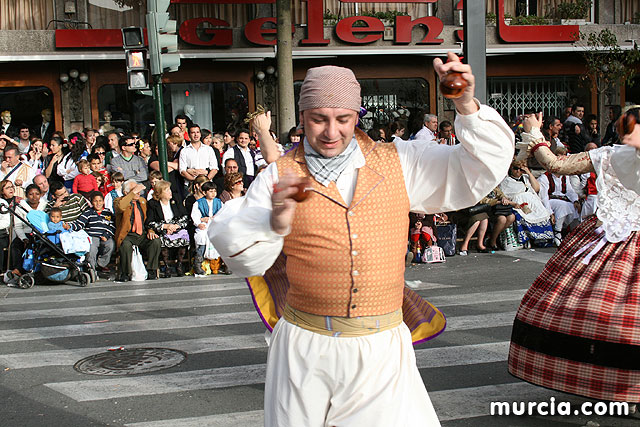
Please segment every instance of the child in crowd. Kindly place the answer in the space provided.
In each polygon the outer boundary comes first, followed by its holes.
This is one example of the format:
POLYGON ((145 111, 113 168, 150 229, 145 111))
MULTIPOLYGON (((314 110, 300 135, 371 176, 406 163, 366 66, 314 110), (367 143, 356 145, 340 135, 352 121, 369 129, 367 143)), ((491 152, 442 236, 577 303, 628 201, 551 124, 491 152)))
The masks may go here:
POLYGON ((69 224, 73 231, 84 229, 91 238, 91 249, 87 255, 88 263, 102 273, 110 273, 108 266, 112 253, 115 247, 114 237, 115 231, 115 218, 112 212, 104 208, 105 204, 104 196, 98 191, 94 191, 90 196, 90 200, 92 207, 83 212, 76 220, 69 224))
POLYGON ((411 253, 413 254, 414 259, 416 259, 424 248, 432 246, 437 240, 432 226, 428 224, 428 219, 426 215, 422 214, 412 214, 412 226, 410 230, 411 253))
POLYGON ((73 193, 77 193, 82 194, 85 198, 89 199, 90 193, 98 190, 98 184, 95 176, 92 175, 90 164, 87 160, 82 159, 76 163, 76 165, 80 173, 74 180, 72 189, 73 193))
POLYGON ((114 212, 113 207, 113 202, 116 198, 123 197, 122 186, 124 182, 124 175, 120 172, 114 172, 111 176, 112 184, 114 189, 109 192, 105 197, 105 209, 111 212, 114 212))
POLYGON ((114 188, 111 182, 111 178, 109 173, 103 163, 99 155, 94 153, 87 156, 87 161, 89 162, 92 173, 96 178, 98 182, 98 189, 104 196, 108 193, 114 188), (100 174, 101 178, 97 176, 100 174))
POLYGON ((67 223, 62 222, 62 210, 58 207, 52 207, 49 212, 49 221, 47 225, 48 229, 47 238, 53 243, 60 246, 60 241, 59 234, 63 232, 68 231, 70 227, 67 223))
MULTIPOLYGON (((196 227, 194 238, 196 246, 196 253, 194 259, 194 270, 197 275, 204 275, 205 273, 202 267, 202 263, 204 259, 208 237, 207 231, 213 217, 222 207, 222 202, 217 197, 216 185, 212 182, 208 181, 202 184, 201 189, 205 195, 194 203, 191 213, 192 220, 196 227)), ((209 263, 212 274, 217 274, 220 267, 221 258, 209 255, 212 258, 209 263)))
POLYGON ((151 200, 154 192, 154 187, 157 182, 163 179, 162 174, 160 171, 155 170, 151 170, 149 173, 149 177, 151 188, 148 193, 147 198, 147 200, 151 200))

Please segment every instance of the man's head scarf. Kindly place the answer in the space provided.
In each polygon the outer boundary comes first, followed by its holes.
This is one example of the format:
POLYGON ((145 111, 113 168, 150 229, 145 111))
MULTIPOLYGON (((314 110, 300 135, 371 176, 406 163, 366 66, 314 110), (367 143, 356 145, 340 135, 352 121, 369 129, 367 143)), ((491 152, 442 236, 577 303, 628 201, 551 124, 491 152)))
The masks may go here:
POLYGON ((299 110, 303 111, 316 108, 341 108, 353 110, 359 112, 361 104, 360 86, 354 74, 350 69, 334 66, 322 66, 320 67, 310 68, 307 72, 301 88, 299 102, 299 110))

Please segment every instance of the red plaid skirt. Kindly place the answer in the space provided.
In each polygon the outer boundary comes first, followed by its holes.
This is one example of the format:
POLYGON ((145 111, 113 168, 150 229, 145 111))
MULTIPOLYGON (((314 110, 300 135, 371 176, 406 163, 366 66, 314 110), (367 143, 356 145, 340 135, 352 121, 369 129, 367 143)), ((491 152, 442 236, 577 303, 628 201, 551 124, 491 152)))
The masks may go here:
POLYGON ((526 381, 549 388, 601 400, 640 402, 640 232, 633 232, 627 240, 619 243, 608 243, 585 265, 582 261, 586 253, 574 258, 575 253, 584 246, 601 238, 595 233, 598 220, 594 217, 582 224, 567 237, 523 298, 514 323, 509 356, 509 370, 511 374, 526 381))

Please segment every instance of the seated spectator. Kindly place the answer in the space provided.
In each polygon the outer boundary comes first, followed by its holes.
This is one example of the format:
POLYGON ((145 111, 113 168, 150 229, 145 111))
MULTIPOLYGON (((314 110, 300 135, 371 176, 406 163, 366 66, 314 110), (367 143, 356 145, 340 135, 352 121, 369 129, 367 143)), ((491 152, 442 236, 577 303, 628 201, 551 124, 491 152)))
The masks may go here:
POLYGON ((558 247, 562 241, 562 235, 563 231, 571 227, 575 221, 579 219, 581 206, 578 199, 578 196, 571 185, 566 175, 560 176, 547 172, 538 178, 540 186, 540 197, 547 210, 551 210, 553 214, 554 243, 558 247))
POLYGON ((104 197, 100 191, 94 191, 90 196, 92 207, 83 212, 77 219, 69 224, 73 231, 77 231, 84 229, 91 238, 91 249, 87 255, 87 259, 90 265, 98 271, 104 273, 111 273, 108 267, 115 245, 114 241, 115 225, 115 218, 113 212, 104 209, 104 197))
MULTIPOLYGON (((24 246, 23 241, 17 238, 16 232, 15 228, 10 226, 12 221, 11 218, 11 214, 7 214, 7 217, 10 221, 7 231, 13 235, 9 235, 12 241, 10 256, 10 262, 9 269, 19 274, 22 264, 22 255, 24 251, 24 246)), ((10 207, 15 210, 22 200, 23 199, 15 195, 15 187, 14 183, 7 179, 0 181, 0 198, 3 202, 2 204, 10 207)))
POLYGON ((99 153, 105 153, 103 148, 99 148, 95 153, 90 154, 87 158, 89 162, 91 170, 96 178, 98 177, 94 174, 99 174, 102 176, 101 183, 98 184, 98 189, 104 196, 114 188, 111 182, 111 177, 104 164, 103 160, 104 156, 101 157, 99 153))
POLYGON ((62 212, 62 222, 71 222, 76 220, 85 210, 89 208, 89 204, 86 198, 79 194, 69 194, 64 184, 63 184, 58 181, 51 183, 50 190, 52 196, 52 200, 48 202, 45 211, 48 212, 55 207, 60 208, 62 212))
MULTIPOLYGON (((44 211, 47 203, 41 199, 41 192, 39 186, 32 184, 26 188, 26 198, 20 201, 19 204, 22 208, 16 209, 16 214, 26 220, 26 214, 32 210, 39 210, 44 211)), ((32 230, 22 221, 18 219, 14 221, 14 229, 17 238, 23 242, 26 248, 28 241, 27 236, 32 230)), ((17 255, 21 257, 21 254, 17 255)))
POLYGON ((132 179, 139 183, 147 182, 148 176, 148 167, 146 162, 142 157, 135 155, 138 144, 133 136, 124 136, 120 138, 119 144, 121 152, 120 155, 111 160, 111 167, 112 172, 121 172, 124 176, 125 181, 132 179))
MULTIPOLYGON (((9 247, 9 234, 11 231, 11 214, 7 212, 3 214, 4 210, 4 207, 8 206, 7 202, 4 198, 0 198, 0 247, 5 248, 9 247)), ((0 272, 4 273, 10 267, 5 265, 5 251, 2 249, 0 249, 0 272)))
POLYGON ((517 204, 514 208, 519 241, 527 247, 534 243, 540 246, 546 246, 549 241, 553 241, 553 231, 550 218, 553 212, 546 208, 538 195, 540 185, 524 162, 518 162, 514 161, 511 165, 507 177, 500 183, 500 188, 506 197, 517 204))
POLYGON ((105 155, 105 165, 111 173, 111 161, 116 157, 120 156, 120 135, 117 131, 112 131, 107 134, 108 148, 105 155))
POLYGON ((7 145, 4 150, 4 160, 0 168, 0 180, 7 180, 15 184, 15 194, 19 197, 24 197, 24 191, 29 184, 31 184, 35 175, 35 169, 25 162, 21 161, 19 151, 16 145, 7 145))
POLYGON ((49 212, 49 221, 47 225, 48 231, 46 234, 48 239, 53 243, 60 246, 60 239, 59 235, 60 233, 68 231, 70 227, 68 224, 62 221, 62 212, 60 208, 54 206, 49 212))
MULTIPOLYGON (((206 274, 202 268, 208 237, 207 232, 214 216, 222 207, 222 203, 217 197, 215 184, 209 181, 202 184, 202 190, 204 197, 200 198, 193 206, 191 213, 191 218, 196 227, 194 239, 196 246, 196 253, 194 259, 194 270, 197 275, 201 275, 206 274)), ((211 270, 213 274, 217 274, 220 266, 220 259, 219 257, 210 261, 211 270)))
POLYGON ((410 222, 411 226, 409 235, 410 241, 410 251, 413 255, 412 259, 419 261, 419 255, 424 248, 432 246, 437 240, 432 225, 428 223, 427 216, 424 214, 410 213, 410 222))
POLYGON ((151 188, 148 193, 147 196, 147 200, 151 200, 153 196, 154 192, 155 184, 161 180, 162 180, 162 173, 159 171, 155 170, 151 170, 149 173, 149 181, 151 188))
POLYGON ((515 221, 515 215, 511 207, 520 207, 520 206, 506 197, 499 187, 496 187, 484 198, 479 202, 488 204, 492 207, 490 211, 490 219, 493 224, 492 230, 488 244, 490 250, 499 250, 497 240, 501 232, 512 225, 515 221))
POLYGON ((114 212, 113 201, 119 197, 123 196, 122 190, 122 186, 124 182, 124 175, 119 172, 115 172, 112 176, 112 182, 113 188, 105 197, 105 209, 111 212, 114 212))
POLYGON ((171 187, 169 182, 160 179, 154 184, 153 193, 153 198, 149 201, 147 211, 147 225, 159 235, 162 247, 161 251, 161 255, 164 265, 161 270, 162 277, 167 278, 171 277, 170 271, 168 267, 169 263, 169 250, 173 248, 177 248, 177 260, 176 273, 178 277, 184 276, 184 258, 190 243, 189 236, 187 229, 189 222, 188 216, 182 204, 176 202, 173 198, 171 187))
POLYGON ((224 203, 232 199, 244 196, 244 185, 242 173, 238 172, 232 172, 225 175, 224 184, 225 189, 220 196, 220 200, 224 203))
MULTIPOLYGON (((179 171, 179 157, 184 141, 181 136, 169 135, 166 140, 168 177, 174 195, 174 199, 178 203, 182 203, 186 196, 185 193, 184 180, 179 171)), ((156 144, 155 150, 148 162, 150 171, 160 171, 160 167, 158 155, 158 148, 156 144)))
POLYGON ((147 208, 147 201, 139 195, 146 189, 144 185, 131 179, 124 182, 123 189, 124 196, 114 200, 114 204, 116 216, 116 242, 120 256, 120 276, 119 281, 124 282, 131 280, 132 272, 132 263, 133 245, 139 247, 142 252, 146 252, 148 277, 149 280, 157 279, 157 272, 161 247, 161 243, 156 232, 146 224, 147 208))
POLYGON ((468 210, 463 210, 455 213, 455 217, 454 222, 461 228, 466 230, 464 238, 459 250, 459 256, 468 256, 468 246, 473 236, 477 233, 477 252, 484 253, 488 252, 487 248, 484 245, 484 239, 488 227, 489 217, 488 213, 485 211, 474 213, 468 210))
POLYGON ((90 194, 95 191, 98 191, 98 183, 96 177, 92 174, 91 167, 88 161, 83 159, 77 162, 77 167, 80 173, 80 174, 75 177, 72 189, 73 189, 73 193, 78 193, 82 195, 88 199, 90 194))
POLYGON ((33 184, 35 184, 40 190, 41 196, 41 200, 46 204, 49 200, 49 182, 45 175, 36 175, 33 180, 33 184))

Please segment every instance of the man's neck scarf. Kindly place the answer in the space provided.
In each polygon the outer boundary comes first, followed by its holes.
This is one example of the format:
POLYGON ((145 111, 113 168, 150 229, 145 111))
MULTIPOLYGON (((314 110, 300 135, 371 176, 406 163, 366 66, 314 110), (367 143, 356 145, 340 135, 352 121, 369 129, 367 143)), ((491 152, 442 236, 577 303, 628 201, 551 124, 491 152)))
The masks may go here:
POLYGON ((340 175, 353 160, 355 154, 359 152, 360 148, 354 135, 349 144, 343 152, 338 155, 328 158, 323 156, 315 151, 311 146, 305 136, 304 143, 305 161, 312 176, 321 184, 327 188, 331 181, 336 181, 340 175))

